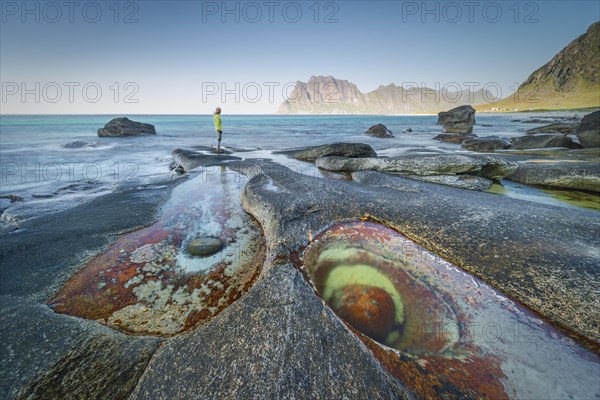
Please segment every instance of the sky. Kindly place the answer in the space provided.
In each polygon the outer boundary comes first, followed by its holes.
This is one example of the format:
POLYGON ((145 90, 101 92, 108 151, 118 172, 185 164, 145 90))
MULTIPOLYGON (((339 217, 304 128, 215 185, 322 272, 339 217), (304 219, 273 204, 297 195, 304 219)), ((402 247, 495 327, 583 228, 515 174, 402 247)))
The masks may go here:
POLYGON ((595 1, 281 1, 59 1, 1 1, 0 49, 1 114, 209 114, 219 105, 225 114, 266 114, 274 112, 298 80, 306 82, 312 75, 329 75, 354 82, 363 93, 391 83, 444 88, 486 88, 499 98, 509 96, 523 80, 600 18, 600 2, 595 1))

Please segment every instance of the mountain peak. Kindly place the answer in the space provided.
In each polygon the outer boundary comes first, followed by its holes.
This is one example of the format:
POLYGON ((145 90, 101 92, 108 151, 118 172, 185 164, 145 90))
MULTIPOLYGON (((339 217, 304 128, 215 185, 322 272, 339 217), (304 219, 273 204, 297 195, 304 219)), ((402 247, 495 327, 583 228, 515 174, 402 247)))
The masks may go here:
POLYGON ((425 88, 414 93, 407 95, 403 88, 393 83, 382 85, 368 93, 362 93, 355 84, 347 80, 340 80, 330 75, 326 76, 318 76, 312 75, 307 83, 298 81, 287 99, 279 106, 278 113, 295 114, 377 114, 385 113, 394 114, 427 113, 435 113, 464 104, 474 105, 483 103, 486 98, 491 98, 490 94, 481 90, 474 93, 469 91, 460 92, 458 96, 447 96, 445 92, 425 88))
POLYGON ((492 110, 514 110, 587 108, 600 106, 600 72, 598 68, 600 64, 600 20, 590 25, 586 32, 575 39, 560 51, 548 62, 533 72, 519 87, 516 93, 498 102, 491 104, 486 107, 492 110))

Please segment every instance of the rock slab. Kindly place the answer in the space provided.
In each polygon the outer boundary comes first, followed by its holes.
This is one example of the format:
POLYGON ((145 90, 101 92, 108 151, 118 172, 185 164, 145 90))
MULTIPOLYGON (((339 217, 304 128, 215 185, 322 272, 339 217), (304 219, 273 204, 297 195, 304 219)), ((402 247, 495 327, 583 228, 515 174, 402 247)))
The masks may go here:
POLYGON ((282 154, 286 154, 293 158, 304 161, 311 161, 313 162, 320 157, 330 156, 351 157, 357 158, 364 157, 376 157, 377 155, 374 149, 370 145, 362 143, 334 143, 331 144, 316 146, 300 150, 288 152, 279 152, 282 154))

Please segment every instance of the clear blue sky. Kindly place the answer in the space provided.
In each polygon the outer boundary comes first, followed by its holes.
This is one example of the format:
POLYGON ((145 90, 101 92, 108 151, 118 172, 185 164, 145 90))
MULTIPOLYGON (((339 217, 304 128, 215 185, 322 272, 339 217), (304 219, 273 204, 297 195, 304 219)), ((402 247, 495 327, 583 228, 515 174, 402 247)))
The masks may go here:
POLYGON ((24 8, 21 1, 13 2, 2 1, 2 19, 0 41, 0 71, 2 83, 2 113, 101 113, 112 114, 163 113, 209 113, 219 104, 226 113, 269 113, 275 111, 287 88, 297 80, 307 81, 311 75, 330 75, 355 82, 361 91, 368 92, 381 84, 414 82, 432 87, 451 83, 477 82, 481 85, 497 83, 508 96, 512 84, 519 83, 600 18, 600 1, 458 1, 454 2, 368 1, 260 1, 256 2, 144 1, 122 2, 116 8, 113 1, 80 2, 71 9, 62 2, 28 2, 24 8), (222 89, 231 91, 222 102, 222 89), (24 88, 32 91, 22 98, 24 88), (270 86, 274 96, 269 98, 270 86))

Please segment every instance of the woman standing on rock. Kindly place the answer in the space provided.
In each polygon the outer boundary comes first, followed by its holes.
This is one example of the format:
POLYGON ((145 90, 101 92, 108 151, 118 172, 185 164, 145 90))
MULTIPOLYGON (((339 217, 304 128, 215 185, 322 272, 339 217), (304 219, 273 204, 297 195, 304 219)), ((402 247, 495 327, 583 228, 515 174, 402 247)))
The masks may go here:
POLYGON ((217 133, 217 153, 221 152, 220 146, 222 137, 222 123, 220 115, 221 113, 221 109, 222 108, 218 107, 215 109, 214 118, 214 123, 215 129, 217 133))

